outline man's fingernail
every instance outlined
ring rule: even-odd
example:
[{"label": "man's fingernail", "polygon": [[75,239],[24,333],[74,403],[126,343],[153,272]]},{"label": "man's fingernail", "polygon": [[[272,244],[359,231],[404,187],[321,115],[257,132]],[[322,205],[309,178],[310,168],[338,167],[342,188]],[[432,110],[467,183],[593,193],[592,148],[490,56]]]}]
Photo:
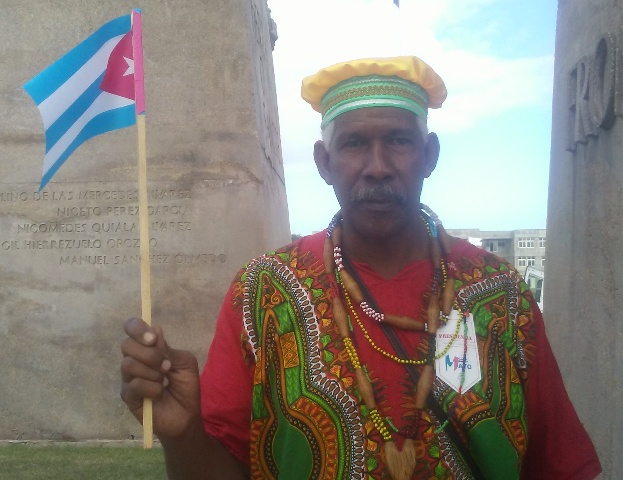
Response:
[{"label": "man's fingernail", "polygon": [[165,387],[165,388],[169,385],[169,381],[167,377],[164,377],[163,383],[163,387]]},{"label": "man's fingernail", "polygon": [[170,360],[166,359],[162,362],[161,366],[161,370],[166,372],[167,370],[168,372],[171,367],[171,363]]},{"label": "man's fingernail", "polygon": [[155,340],[156,336],[153,332],[145,332],[143,336],[144,342],[150,344]]}]

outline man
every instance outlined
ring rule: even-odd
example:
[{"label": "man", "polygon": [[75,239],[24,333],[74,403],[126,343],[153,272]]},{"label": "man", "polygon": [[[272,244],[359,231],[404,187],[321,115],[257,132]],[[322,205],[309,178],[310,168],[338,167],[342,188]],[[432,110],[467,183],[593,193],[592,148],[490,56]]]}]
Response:
[{"label": "man", "polygon": [[[123,343],[122,398],[139,419],[144,396],[154,399],[154,428],[163,445],[170,479],[245,478],[392,478],[396,480],[440,478],[533,479],[593,479],[601,469],[592,444],[571,406],[545,335],[542,318],[527,287],[510,265],[493,255],[447,235],[433,213],[419,203],[422,184],[436,166],[440,146],[436,136],[426,131],[427,108],[440,106],[447,94],[442,80],[428,65],[414,57],[359,60],[331,66],[304,80],[303,97],[322,114],[322,141],[315,143],[314,156],[321,177],[332,186],[342,209],[325,232],[307,237],[251,262],[239,273],[226,296],[202,376],[192,354],[168,348],[162,331],[133,318],[125,324],[129,338]],[[462,196],[457,179],[448,179],[447,195]]]}]

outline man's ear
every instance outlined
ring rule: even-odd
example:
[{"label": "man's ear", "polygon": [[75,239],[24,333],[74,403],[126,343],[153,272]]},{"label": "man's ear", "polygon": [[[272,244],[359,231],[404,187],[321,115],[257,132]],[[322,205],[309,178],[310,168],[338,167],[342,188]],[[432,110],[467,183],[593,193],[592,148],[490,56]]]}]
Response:
[{"label": "man's ear", "polygon": [[319,140],[314,144],[314,158],[318,171],[320,175],[325,181],[328,185],[332,185],[330,163],[329,158],[329,154],[325,146],[323,141]]},{"label": "man's ear", "polygon": [[428,134],[424,152],[425,156],[425,177],[428,178],[432,173],[436,167],[439,156],[440,150],[440,145],[439,140],[436,134],[432,132]]}]

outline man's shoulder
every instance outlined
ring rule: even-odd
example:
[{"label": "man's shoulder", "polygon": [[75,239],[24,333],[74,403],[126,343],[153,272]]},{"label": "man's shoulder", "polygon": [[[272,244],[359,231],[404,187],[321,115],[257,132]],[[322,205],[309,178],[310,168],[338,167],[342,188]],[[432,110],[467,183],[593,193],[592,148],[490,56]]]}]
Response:
[{"label": "man's shoulder", "polygon": [[268,262],[274,262],[291,266],[302,265],[308,265],[322,260],[323,256],[324,243],[326,236],[325,230],[313,234],[300,237],[288,244],[274,250],[269,251],[259,256],[254,258],[246,264],[242,270],[246,270],[252,266]]},{"label": "man's shoulder", "polygon": [[268,253],[267,255],[282,255],[286,253],[293,252],[305,253],[306,252],[313,252],[315,253],[323,251],[326,234],[325,230],[308,235],[302,236],[285,245],[274,251]]}]

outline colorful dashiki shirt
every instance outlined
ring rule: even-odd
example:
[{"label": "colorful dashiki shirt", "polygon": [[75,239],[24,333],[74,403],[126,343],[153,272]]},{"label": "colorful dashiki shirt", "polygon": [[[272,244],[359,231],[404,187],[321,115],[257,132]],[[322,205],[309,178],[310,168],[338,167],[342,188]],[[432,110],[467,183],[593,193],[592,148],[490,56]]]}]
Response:
[{"label": "colorful dashiki shirt", "polygon": [[[319,233],[252,261],[238,276],[228,293],[202,378],[202,397],[205,429],[222,441],[238,459],[248,464],[253,479],[387,479],[381,438],[358,391],[355,373],[332,318],[329,283],[322,261],[323,235]],[[524,282],[506,262],[465,242],[456,242],[449,258],[456,270],[457,302],[463,311],[473,314],[480,362],[481,380],[461,396],[437,377],[433,389],[433,396],[447,413],[486,479],[515,480],[528,471],[553,473],[546,478],[592,478],[572,475],[579,471],[599,472],[595,452],[567,397],[543,329],[541,317]],[[356,349],[372,383],[379,411],[386,421],[399,448],[407,437],[415,441],[418,456],[413,479],[473,479],[466,463],[438,419],[428,409],[422,412],[414,409],[415,386],[405,367],[388,357],[395,353],[380,326],[366,317],[357,306],[349,312]],[[383,311],[417,318],[422,311],[433,271],[429,260],[410,263],[393,279],[382,278],[364,264],[355,264],[358,273]],[[396,331],[410,358],[421,359],[428,350],[428,336],[418,332]],[[573,436],[574,457],[569,467],[557,457],[570,441],[567,435]],[[545,437],[532,440],[533,428]]]}]

